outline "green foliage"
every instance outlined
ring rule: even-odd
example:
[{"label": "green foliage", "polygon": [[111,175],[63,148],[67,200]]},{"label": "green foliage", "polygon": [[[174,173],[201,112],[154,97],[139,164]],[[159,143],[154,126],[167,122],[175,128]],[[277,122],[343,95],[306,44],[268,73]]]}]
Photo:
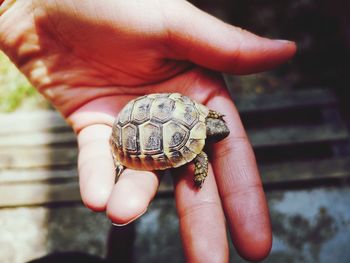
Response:
[{"label": "green foliage", "polygon": [[19,71],[4,54],[0,52],[0,112],[9,112],[24,108],[27,109],[31,109],[46,108],[49,106],[45,100]]}]

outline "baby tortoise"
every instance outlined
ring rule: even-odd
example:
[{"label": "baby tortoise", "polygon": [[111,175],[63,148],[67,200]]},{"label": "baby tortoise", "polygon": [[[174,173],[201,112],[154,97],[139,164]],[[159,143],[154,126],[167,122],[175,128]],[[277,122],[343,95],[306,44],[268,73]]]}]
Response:
[{"label": "baby tortoise", "polygon": [[229,130],[223,119],[223,115],[178,93],[161,93],[146,95],[135,99],[129,102],[120,112],[113,126],[110,141],[113,156],[117,172],[118,177],[125,167],[140,170],[161,170],[178,167],[192,161],[195,163],[194,182],[197,187],[201,187],[208,173],[208,159],[207,155],[203,150],[206,139],[215,142],[221,140],[229,135]]}]

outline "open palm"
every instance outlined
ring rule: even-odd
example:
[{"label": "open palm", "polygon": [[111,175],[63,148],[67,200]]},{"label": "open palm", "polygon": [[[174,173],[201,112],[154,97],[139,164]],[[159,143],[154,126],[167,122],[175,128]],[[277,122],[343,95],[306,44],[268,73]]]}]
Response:
[{"label": "open palm", "polygon": [[63,115],[77,133],[79,145],[79,174],[82,199],[86,206],[96,211],[106,211],[109,218],[116,224],[126,224],[144,213],[157,190],[159,179],[156,173],[131,170],[127,169],[116,184],[114,169],[108,141],[115,116],[129,100],[141,95],[158,92],[180,92],[224,114],[231,132],[229,137],[211,147],[209,153],[211,161],[208,177],[201,190],[197,192],[192,186],[193,167],[190,165],[175,171],[175,195],[185,253],[189,262],[228,262],[228,245],[226,237],[225,220],[228,224],[232,239],[239,253],[246,258],[258,261],[267,255],[271,246],[271,233],[268,211],[253,153],[235,108],[217,71],[241,74],[256,72],[274,67],[291,57],[295,51],[295,44],[284,41],[274,41],[256,36],[248,32],[224,23],[199,10],[185,1],[132,1],[84,1],[12,0],[4,2],[7,9],[0,17],[0,46],[38,89]]}]

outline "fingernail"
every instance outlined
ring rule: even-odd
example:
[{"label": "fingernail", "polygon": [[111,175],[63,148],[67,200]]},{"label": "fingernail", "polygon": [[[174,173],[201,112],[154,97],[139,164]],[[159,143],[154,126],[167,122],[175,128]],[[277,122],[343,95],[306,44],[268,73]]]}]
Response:
[{"label": "fingernail", "polygon": [[137,216],[129,221],[125,223],[120,224],[118,223],[112,222],[110,223],[114,226],[120,227],[125,226],[131,223],[139,218],[147,212],[147,209],[145,209],[142,213]]},{"label": "fingernail", "polygon": [[293,44],[296,42],[293,41],[281,39],[275,39],[273,40],[282,44]]}]

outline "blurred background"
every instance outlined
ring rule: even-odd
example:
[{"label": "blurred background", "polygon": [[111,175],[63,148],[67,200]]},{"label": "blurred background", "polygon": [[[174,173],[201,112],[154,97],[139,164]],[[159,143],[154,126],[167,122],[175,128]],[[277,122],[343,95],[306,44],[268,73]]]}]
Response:
[{"label": "blurred background", "polygon": [[[349,72],[350,66],[350,32],[349,1],[311,0],[278,1],[228,0],[210,1],[199,0],[191,2],[202,9],[227,22],[267,37],[294,40],[298,46],[298,53],[292,61],[274,71],[246,76],[224,76],[232,96],[240,112],[256,154],[270,207],[274,239],[271,255],[263,262],[350,262],[350,206],[350,138],[349,134],[350,120]],[[122,228],[112,228],[105,215],[91,212],[81,204],[76,175],[76,144],[73,132],[7,59],[4,54],[0,55],[0,262],[26,262],[53,252],[86,252],[97,257],[108,257],[111,261],[116,258],[123,262],[184,262],[170,178],[166,177],[149,211],[132,225]],[[231,246],[231,262],[244,262]]]}]

